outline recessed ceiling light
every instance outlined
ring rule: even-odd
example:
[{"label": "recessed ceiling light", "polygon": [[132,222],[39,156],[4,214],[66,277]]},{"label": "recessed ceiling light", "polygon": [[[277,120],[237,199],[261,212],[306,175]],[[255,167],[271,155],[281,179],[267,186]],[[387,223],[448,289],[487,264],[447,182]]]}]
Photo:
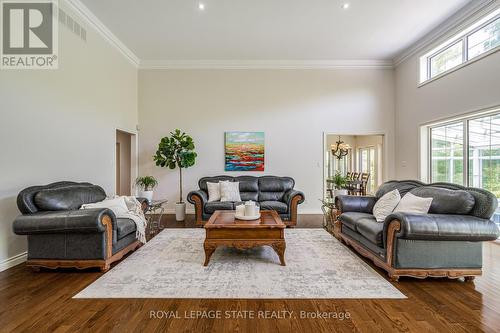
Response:
[{"label": "recessed ceiling light", "polygon": [[200,2],[198,5],[198,9],[200,10],[204,10],[205,9],[205,5],[204,4]]},{"label": "recessed ceiling light", "polygon": [[344,9],[348,9],[350,6],[351,5],[347,2],[345,2],[341,4],[341,8]]}]

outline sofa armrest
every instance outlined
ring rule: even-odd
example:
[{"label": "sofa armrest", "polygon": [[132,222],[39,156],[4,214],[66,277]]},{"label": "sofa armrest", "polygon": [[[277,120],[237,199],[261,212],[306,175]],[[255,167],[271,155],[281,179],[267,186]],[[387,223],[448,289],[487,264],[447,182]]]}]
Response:
[{"label": "sofa armrest", "polygon": [[283,201],[288,205],[289,210],[290,210],[292,203],[292,199],[293,201],[294,197],[297,197],[297,204],[300,204],[304,202],[305,198],[303,192],[296,190],[292,190],[294,189],[286,191],[283,197]]},{"label": "sofa armrest", "polygon": [[387,231],[389,224],[394,220],[400,221],[401,226],[399,231],[395,234],[397,238],[420,240],[462,241],[489,241],[497,239],[499,235],[499,230],[495,223],[489,220],[469,215],[429,214],[414,214],[398,212],[389,215],[384,222],[384,244],[386,243]]},{"label": "sofa armrest", "polygon": [[196,190],[198,191],[193,191],[189,192],[187,197],[187,201],[195,206],[195,214],[196,224],[198,225],[202,225],[203,223],[203,212],[205,204],[209,201],[208,200],[207,193],[202,190]]},{"label": "sofa armrest", "polygon": [[52,211],[40,212],[32,214],[21,215],[16,218],[13,224],[13,230],[15,234],[22,235],[58,233],[102,233],[106,231],[106,225],[102,222],[105,217],[111,218],[112,230],[116,230],[116,218],[114,214],[110,209],[104,208],[91,209],[64,211]]},{"label": "sofa armrest", "polygon": [[349,212],[358,212],[367,213],[371,214],[373,210],[373,206],[376,204],[377,198],[373,196],[364,196],[342,195],[338,195],[335,200],[336,206],[340,211],[340,213]]},{"label": "sofa armrest", "polygon": [[196,204],[196,197],[200,199],[202,204],[205,205],[208,201],[207,193],[202,190],[198,190],[196,191],[192,191],[188,193],[187,197],[187,201],[192,204]]}]

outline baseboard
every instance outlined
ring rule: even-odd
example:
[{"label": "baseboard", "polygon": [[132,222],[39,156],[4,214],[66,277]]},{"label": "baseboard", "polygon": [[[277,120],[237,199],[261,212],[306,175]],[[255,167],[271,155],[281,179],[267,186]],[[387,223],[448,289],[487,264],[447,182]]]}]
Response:
[{"label": "baseboard", "polygon": [[19,254],[0,262],[0,272],[20,264],[26,261],[27,259],[27,252],[24,252]]}]

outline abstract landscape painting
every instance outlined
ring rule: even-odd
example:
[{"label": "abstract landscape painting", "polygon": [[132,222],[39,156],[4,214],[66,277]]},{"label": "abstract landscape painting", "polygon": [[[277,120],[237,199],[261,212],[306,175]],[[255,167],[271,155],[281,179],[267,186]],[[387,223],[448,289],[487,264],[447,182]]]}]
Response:
[{"label": "abstract landscape painting", "polygon": [[264,132],[225,132],[225,171],[264,171]]}]

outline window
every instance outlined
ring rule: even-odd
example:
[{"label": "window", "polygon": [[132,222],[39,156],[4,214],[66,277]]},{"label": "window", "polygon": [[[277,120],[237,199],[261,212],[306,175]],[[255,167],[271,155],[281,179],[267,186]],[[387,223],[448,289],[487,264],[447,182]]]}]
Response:
[{"label": "window", "polygon": [[455,68],[491,51],[498,50],[500,46],[500,8],[491,13],[432,50],[428,52],[420,58],[420,84],[432,79]]},{"label": "window", "polygon": [[431,77],[434,77],[440,74],[461,64],[462,62],[463,41],[461,40],[453,45],[443,50],[439,51],[439,53],[429,58],[429,61]]},{"label": "window", "polygon": [[431,128],[431,176],[432,182],[449,182],[464,185],[463,158],[463,122],[459,122],[443,126]]},{"label": "window", "polygon": [[[449,182],[457,184],[485,189],[493,193],[500,199],[500,109],[497,110],[441,124],[428,126],[428,133],[429,141],[427,153],[428,165],[428,177],[430,182]],[[492,218],[500,224],[500,207]]]},{"label": "window", "polygon": [[369,173],[370,175],[367,185],[367,193],[374,193],[376,185],[375,184],[376,170],[375,166],[376,164],[376,160],[375,147],[368,147],[364,148],[359,148],[359,170],[363,173]]},{"label": "window", "polygon": [[474,119],[469,121],[469,164],[468,172],[469,182],[471,186],[487,189],[500,198],[500,114]]},{"label": "window", "polygon": [[500,44],[500,18],[497,19],[484,27],[473,33],[468,36],[468,58],[471,59],[499,46]]}]

